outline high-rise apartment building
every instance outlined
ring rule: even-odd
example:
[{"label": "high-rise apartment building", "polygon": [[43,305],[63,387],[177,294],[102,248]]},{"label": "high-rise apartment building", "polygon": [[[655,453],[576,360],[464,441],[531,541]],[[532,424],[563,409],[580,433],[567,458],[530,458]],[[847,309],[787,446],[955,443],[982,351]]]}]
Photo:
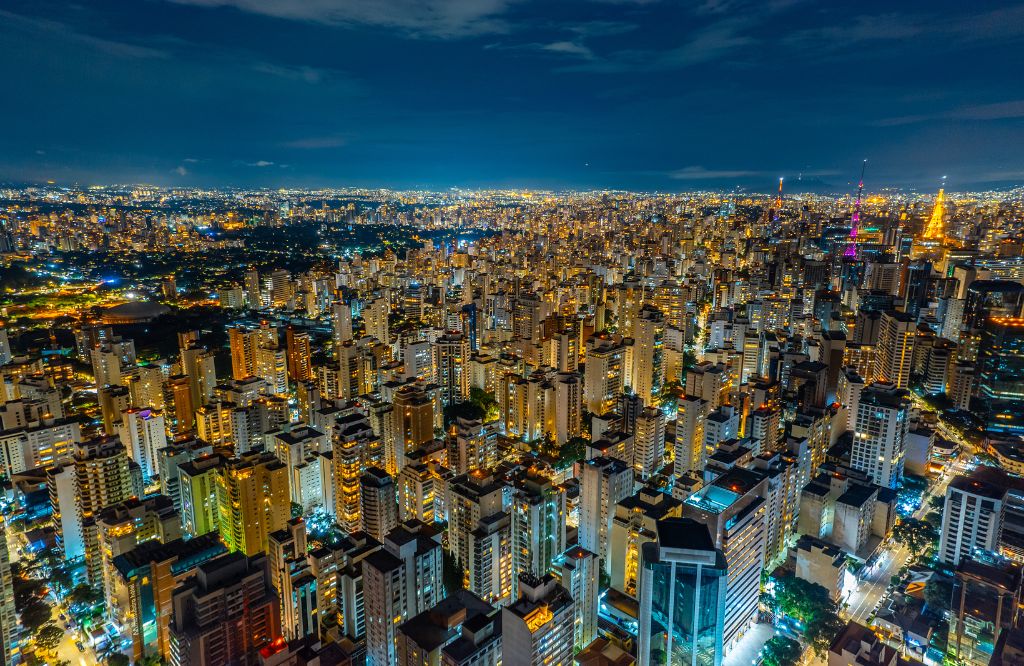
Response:
[{"label": "high-rise apartment building", "polygon": [[868,474],[876,484],[890,488],[897,488],[902,480],[906,454],[906,439],[909,426],[909,411],[911,407],[909,392],[890,383],[877,382],[863,389],[859,396],[850,464],[853,468]]},{"label": "high-rise apartment building", "polygon": [[240,552],[231,552],[197,566],[196,575],[174,589],[170,626],[170,662],[176,666],[221,666],[225,664],[257,663],[258,651],[282,637],[279,601],[271,583],[267,557],[262,554],[247,556]]}]

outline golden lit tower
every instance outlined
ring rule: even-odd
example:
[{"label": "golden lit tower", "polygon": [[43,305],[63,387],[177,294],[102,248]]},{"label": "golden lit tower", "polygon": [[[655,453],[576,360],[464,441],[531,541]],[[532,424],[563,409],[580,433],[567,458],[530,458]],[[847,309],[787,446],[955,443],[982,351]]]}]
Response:
[{"label": "golden lit tower", "polygon": [[945,238],[944,228],[945,200],[944,189],[940,188],[937,195],[934,208],[930,218],[924,231],[923,238],[930,240],[943,241]]}]

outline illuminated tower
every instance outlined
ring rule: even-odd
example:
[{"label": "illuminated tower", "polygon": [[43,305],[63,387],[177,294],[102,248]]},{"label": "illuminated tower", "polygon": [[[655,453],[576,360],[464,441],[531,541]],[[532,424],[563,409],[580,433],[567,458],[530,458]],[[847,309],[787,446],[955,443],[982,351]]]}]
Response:
[{"label": "illuminated tower", "polygon": [[775,203],[775,207],[773,219],[774,222],[778,222],[782,205],[783,195],[783,177],[780,177],[777,197]]},{"label": "illuminated tower", "polygon": [[941,241],[945,240],[944,227],[945,201],[944,188],[940,188],[937,195],[933,211],[924,231],[923,238],[928,240]]},{"label": "illuminated tower", "polygon": [[857,241],[857,237],[860,220],[860,211],[864,181],[864,175],[867,160],[863,160],[861,177],[859,182],[857,196],[851,218],[851,227],[849,243],[844,253],[844,257],[851,258],[856,258],[858,254]]}]

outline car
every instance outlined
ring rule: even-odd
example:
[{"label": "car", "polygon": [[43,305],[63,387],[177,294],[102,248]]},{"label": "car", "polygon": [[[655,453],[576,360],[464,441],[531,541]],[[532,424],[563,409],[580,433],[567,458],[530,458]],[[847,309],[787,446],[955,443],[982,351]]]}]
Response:
[{"label": "car", "polygon": [[76,648],[81,652],[82,652],[86,651],[81,641],[76,641],[75,644]]},{"label": "car", "polygon": [[66,621],[67,618],[66,617],[62,612],[60,615],[59,613],[59,618],[62,622]]}]

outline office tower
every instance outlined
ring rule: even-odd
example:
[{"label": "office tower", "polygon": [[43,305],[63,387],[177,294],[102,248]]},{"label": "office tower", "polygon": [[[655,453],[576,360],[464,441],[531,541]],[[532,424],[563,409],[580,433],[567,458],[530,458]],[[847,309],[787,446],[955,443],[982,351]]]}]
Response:
[{"label": "office tower", "polygon": [[639,626],[638,665],[643,666],[720,666],[725,650],[723,630],[727,617],[726,609],[729,580],[725,558],[704,526],[691,519],[675,518],[657,521],[655,539],[643,545],[639,564]]},{"label": "office tower", "polygon": [[877,382],[862,390],[858,404],[850,466],[869,475],[875,483],[883,487],[896,488],[902,482],[905,459],[906,437],[909,426],[909,412],[911,405],[909,392],[890,383]]},{"label": "office tower", "polygon": [[298,331],[289,325],[286,329],[287,372],[290,379],[296,382],[307,381],[313,377],[311,353],[311,345],[309,333],[305,331]]},{"label": "office tower", "polygon": [[626,348],[620,339],[604,334],[587,339],[584,384],[584,406],[590,413],[600,415],[612,410],[618,397],[623,391],[623,386],[626,357]]},{"label": "office tower", "polygon": [[534,469],[529,469],[514,481],[511,501],[513,552],[513,572],[527,572],[537,575],[543,575],[553,570],[555,559],[565,550],[566,530],[566,489]]},{"label": "office tower", "polygon": [[537,342],[540,335],[541,322],[544,320],[545,305],[537,293],[523,293],[516,296],[513,302],[512,325],[512,332],[514,336],[526,341]]},{"label": "office tower", "polygon": [[574,602],[574,650],[578,651],[587,647],[597,636],[598,617],[599,569],[597,554],[575,545],[559,557],[559,576],[561,584],[569,593]]},{"label": "office tower", "polygon": [[963,559],[956,569],[951,605],[946,658],[953,663],[969,666],[987,666],[992,663],[993,647],[998,644],[1003,633],[1020,627],[1020,612],[1022,573],[1020,565],[993,558]]},{"label": "office tower", "polygon": [[634,342],[631,352],[630,384],[633,392],[637,394],[646,406],[653,406],[659,400],[663,377],[661,338],[664,327],[664,319],[662,313],[656,308],[650,305],[645,305],[640,310],[633,322],[632,334]]},{"label": "office tower", "polygon": [[708,455],[704,445],[706,421],[709,410],[710,402],[697,396],[685,395],[677,400],[677,418],[675,424],[674,467],[677,478],[693,472],[702,472]]},{"label": "office tower", "polygon": [[305,524],[301,518],[289,520],[285,528],[269,534],[267,556],[271,582],[279,600],[282,636],[288,640],[297,640],[310,636],[319,637],[320,627],[319,607],[317,597],[317,579],[312,573],[307,557],[307,541]]},{"label": "office tower", "polygon": [[609,537],[616,504],[633,494],[634,478],[632,468],[621,460],[603,457],[598,457],[585,461],[581,466],[578,533],[578,540],[581,547],[595,554],[601,554],[603,572],[611,573],[611,559],[608,555],[609,551]]},{"label": "office tower", "polygon": [[501,611],[467,590],[462,589],[445,598],[432,608],[413,617],[398,627],[397,652],[397,664],[408,666],[423,664],[443,664],[447,666],[496,666],[501,660]]},{"label": "office tower", "polygon": [[882,313],[875,361],[874,376],[876,381],[890,382],[899,388],[908,388],[912,366],[915,339],[917,330],[916,319],[905,313],[890,311]]},{"label": "office tower", "polygon": [[4,327],[0,327],[0,366],[6,365],[12,361],[13,357],[10,344],[8,330]]},{"label": "office tower", "polygon": [[1019,433],[1024,431],[1024,331],[1024,318],[991,317],[983,323],[975,370],[977,393],[989,418],[988,427],[993,430]]},{"label": "office tower", "polygon": [[683,501],[683,517],[691,518],[708,526],[714,545],[724,555],[728,570],[725,614],[722,640],[726,650],[730,649],[742,633],[756,621],[761,574],[765,566],[765,554],[767,541],[766,498],[768,493],[764,476],[742,468],[734,467]]},{"label": "office tower", "polygon": [[195,576],[173,589],[170,640],[171,663],[195,666],[219,666],[232,663],[255,663],[258,651],[281,637],[279,601],[271,583],[267,558],[262,554],[247,556],[239,552],[232,552],[208,561],[197,567]]},{"label": "office tower", "polygon": [[172,540],[165,543],[157,540],[146,541],[114,558],[112,572],[116,580],[118,614],[129,629],[132,640],[133,658],[137,661],[149,657],[158,657],[168,661],[171,657],[170,646],[170,623],[172,612],[172,597],[174,589],[194,574],[196,567],[228,552],[216,534],[208,534],[197,538]]},{"label": "office tower", "polygon": [[385,539],[381,549],[367,555],[363,562],[363,587],[367,661],[367,666],[390,666],[397,663],[397,628],[402,622],[437,605],[443,596],[442,581],[442,559],[440,537],[433,529],[419,522],[410,521],[393,530]]},{"label": "office tower", "polygon": [[434,353],[434,365],[437,381],[440,386],[443,404],[447,406],[465,402],[469,397],[469,341],[460,333],[448,333],[438,338],[433,347]]},{"label": "office tower", "polygon": [[389,321],[390,308],[385,298],[378,298],[367,303],[362,312],[366,335],[372,337],[386,345],[390,344]]},{"label": "office tower", "polygon": [[[0,666],[13,666],[20,662],[20,648],[17,641],[18,627],[18,618],[15,605],[11,565],[6,532],[6,521],[0,521]],[[0,344],[4,341],[5,330],[0,329]]]},{"label": "office tower", "polygon": [[158,451],[167,445],[166,429],[162,412],[146,408],[131,408],[121,412],[121,422],[117,428],[121,442],[127,449],[130,456],[141,468],[144,482],[148,483],[160,473]]},{"label": "office tower", "polygon": [[398,501],[395,480],[382,469],[370,466],[366,468],[359,481],[360,504],[362,523],[362,529],[375,539],[382,541],[398,524]]},{"label": "office tower", "polygon": [[[65,539],[65,553],[70,558],[84,553],[89,583],[98,586],[102,583],[100,548],[95,520],[101,510],[136,495],[126,449],[116,437],[91,440],[77,444],[70,467],[74,470],[69,478],[59,469],[51,472],[55,482],[51,494],[58,539]],[[65,513],[69,505],[65,493],[69,491],[73,493],[73,514]]]},{"label": "office tower", "polygon": [[637,417],[634,438],[634,451],[633,467],[638,479],[645,481],[659,471],[664,465],[666,416],[659,408],[647,407]]},{"label": "office tower", "polygon": [[229,550],[251,555],[267,550],[268,534],[284,528],[290,517],[290,494],[287,468],[271,453],[252,452],[223,461],[217,466],[216,483],[217,515],[218,529]]},{"label": "office tower", "polygon": [[523,572],[518,577],[518,600],[502,609],[502,666],[533,666],[537,664],[568,665],[572,663],[574,640],[575,609],[573,599],[568,591],[550,574],[538,576]]}]

